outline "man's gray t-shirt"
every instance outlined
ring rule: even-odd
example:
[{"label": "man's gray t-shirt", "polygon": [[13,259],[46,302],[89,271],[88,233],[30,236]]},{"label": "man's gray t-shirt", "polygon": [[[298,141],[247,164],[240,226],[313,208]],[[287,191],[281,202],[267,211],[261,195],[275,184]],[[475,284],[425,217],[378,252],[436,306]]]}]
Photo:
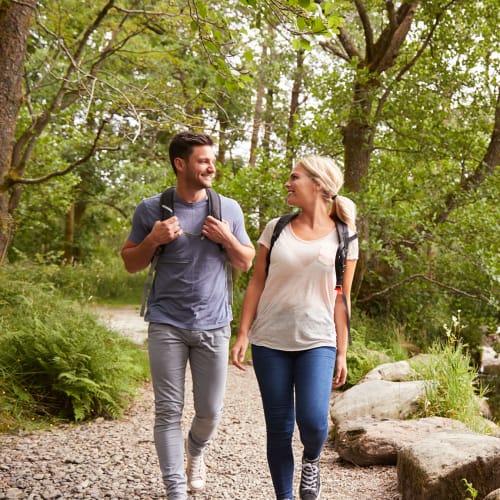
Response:
[{"label": "man's gray t-shirt", "polygon": [[[200,202],[188,203],[174,195],[174,210],[184,234],[165,246],[159,257],[156,270],[156,275],[149,298],[145,321],[168,324],[181,328],[192,330],[209,330],[228,325],[232,318],[232,311],[227,299],[226,264],[226,255],[220,246],[206,238],[202,238],[201,231],[205,219],[208,214],[208,199]],[[150,232],[155,222],[161,218],[160,201],[160,194],[140,201],[134,213],[129,240],[138,245]],[[222,219],[228,222],[231,231],[241,244],[249,244],[250,240],[246,232],[242,210],[235,200],[220,195]]]}]

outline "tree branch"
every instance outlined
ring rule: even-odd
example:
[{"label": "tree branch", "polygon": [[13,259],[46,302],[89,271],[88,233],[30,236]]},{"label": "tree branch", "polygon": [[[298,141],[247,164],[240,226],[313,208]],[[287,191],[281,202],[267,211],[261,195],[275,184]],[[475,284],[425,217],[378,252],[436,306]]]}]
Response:
[{"label": "tree branch", "polygon": [[337,48],[332,41],[320,41],[320,45],[323,49],[344,60],[347,62],[350,62],[350,59],[348,55]]},{"label": "tree branch", "polygon": [[381,114],[384,106],[395,84],[403,79],[403,77],[416,63],[423,54],[433,37],[441,18],[441,12],[436,17],[433,25],[424,40],[421,46],[410,61],[401,68],[396,76],[386,88],[383,94],[379,100],[377,106],[374,116],[374,121],[377,121]]},{"label": "tree branch", "polygon": [[27,7],[33,10],[36,10],[36,7],[31,3],[29,3],[17,0],[11,0],[12,2],[18,5],[20,5],[24,7]]},{"label": "tree branch", "polygon": [[[100,125],[91,147],[87,153],[82,157],[75,161],[66,168],[60,171],[52,172],[44,176],[29,179],[23,178],[9,178],[9,182],[10,186],[21,184],[27,185],[38,184],[45,182],[52,178],[65,175],[73,170],[78,166],[88,161],[94,154],[98,150],[104,150],[108,148],[98,148],[97,145],[107,121],[102,121]],[[109,149],[117,149],[116,147]]]},{"label": "tree branch", "polygon": [[118,11],[129,14],[143,14],[147,16],[155,16],[170,17],[174,18],[180,15],[177,13],[171,13],[164,11],[152,11],[140,9],[127,9],[113,4],[113,8]]},{"label": "tree branch", "polygon": [[396,20],[393,19],[394,15],[391,11],[392,2],[385,2],[389,12],[390,21],[389,24],[382,32],[374,46],[373,54],[374,58],[367,62],[371,71],[380,74],[393,65],[393,61],[397,56],[399,50],[404,41],[409,30],[416,10],[420,0],[413,0],[410,2],[403,2],[399,8],[396,15]]},{"label": "tree branch", "polygon": [[464,296],[471,299],[478,299],[491,305],[491,299],[481,294],[473,294],[444,283],[438,281],[423,274],[418,273],[407,277],[401,281],[393,284],[383,289],[373,293],[365,297],[355,300],[359,303],[367,302],[376,297],[385,295],[409,282],[419,279],[426,281],[441,288],[443,288],[455,294]]},{"label": "tree branch", "polygon": [[342,26],[339,30],[338,38],[342,46],[345,50],[348,55],[350,60],[356,56],[360,61],[364,59],[363,58],[351,39],[349,34]]},{"label": "tree branch", "polygon": [[366,60],[369,61],[373,58],[373,31],[371,27],[370,21],[364,5],[360,0],[355,0],[354,2],[358,12],[363,28],[365,37],[366,51]]},{"label": "tree branch", "polygon": [[445,206],[441,212],[437,214],[435,219],[438,224],[446,221],[452,211],[460,205],[460,198],[463,193],[469,192],[478,187],[484,181],[486,177],[492,174],[496,167],[500,166],[500,88],[499,86],[496,104],[494,124],[489,144],[485,154],[483,158],[476,167],[472,175],[467,176],[463,176],[456,190],[447,195],[445,201]]}]

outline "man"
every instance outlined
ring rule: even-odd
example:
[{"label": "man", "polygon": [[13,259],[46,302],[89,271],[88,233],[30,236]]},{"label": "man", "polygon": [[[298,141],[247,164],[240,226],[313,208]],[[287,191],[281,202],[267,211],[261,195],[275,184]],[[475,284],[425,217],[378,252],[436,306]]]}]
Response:
[{"label": "man", "polygon": [[[193,492],[201,491],[205,485],[205,468],[203,453],[215,430],[221,417],[228,365],[228,348],[232,315],[228,297],[225,267],[226,260],[236,269],[246,271],[250,269],[255,251],[246,232],[242,210],[235,200],[221,196],[222,222],[209,215],[206,188],[210,188],[216,172],[212,138],[208,135],[189,132],[183,132],[174,136],[169,147],[169,157],[177,179],[174,198],[174,216],[161,221],[160,194],[141,201],[134,212],[131,232],[121,251],[126,270],[133,273],[145,269],[149,264],[158,247],[164,246],[159,256],[145,320],[149,322],[148,347],[155,401],[155,418],[154,435],[156,448],[168,499],[187,499],[187,487]],[[185,442],[182,435],[181,422],[184,403],[185,372],[188,359],[192,376],[195,415]],[[184,447],[187,455],[187,479],[184,470]]]}]

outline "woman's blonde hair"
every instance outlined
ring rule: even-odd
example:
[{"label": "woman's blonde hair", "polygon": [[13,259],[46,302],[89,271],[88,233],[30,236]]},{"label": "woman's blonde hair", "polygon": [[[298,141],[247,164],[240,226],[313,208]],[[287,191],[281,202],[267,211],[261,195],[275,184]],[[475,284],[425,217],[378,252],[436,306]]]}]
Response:
[{"label": "woman's blonde hair", "polygon": [[337,217],[347,224],[350,229],[356,232],[356,208],[354,202],[350,199],[344,196],[339,196],[338,193],[343,184],[344,180],[342,171],[333,159],[320,156],[313,155],[302,158],[296,164],[302,166],[307,173],[323,190],[325,198],[332,202],[330,213],[331,218]]}]

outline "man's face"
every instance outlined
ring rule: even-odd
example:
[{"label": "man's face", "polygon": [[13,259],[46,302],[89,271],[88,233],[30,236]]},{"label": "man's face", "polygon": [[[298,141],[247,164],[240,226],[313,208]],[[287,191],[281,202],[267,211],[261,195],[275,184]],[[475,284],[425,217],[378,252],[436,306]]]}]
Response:
[{"label": "man's face", "polygon": [[192,152],[187,161],[181,160],[183,164],[182,173],[187,184],[198,189],[211,187],[216,171],[215,164],[216,159],[212,146],[203,145],[193,147]]}]

